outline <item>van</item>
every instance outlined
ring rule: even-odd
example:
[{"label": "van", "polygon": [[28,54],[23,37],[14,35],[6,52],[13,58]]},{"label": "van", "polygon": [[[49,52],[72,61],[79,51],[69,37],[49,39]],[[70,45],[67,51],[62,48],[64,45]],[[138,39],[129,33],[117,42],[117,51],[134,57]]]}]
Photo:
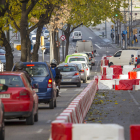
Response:
[{"label": "van", "polygon": [[75,52],[77,53],[90,52],[93,54],[97,51],[95,49],[93,52],[93,45],[91,40],[83,40],[81,41],[77,41],[76,44],[76,48]]},{"label": "van", "polygon": [[119,65],[124,66],[125,65],[129,65],[129,64],[131,57],[132,53],[134,56],[135,65],[137,62],[137,58],[139,54],[140,56],[140,50],[120,50],[116,52],[113,56],[109,58],[109,66],[114,65]]},{"label": "van", "polygon": [[76,31],[72,32],[72,40],[74,41],[78,40],[82,40],[82,32],[80,31]]}]

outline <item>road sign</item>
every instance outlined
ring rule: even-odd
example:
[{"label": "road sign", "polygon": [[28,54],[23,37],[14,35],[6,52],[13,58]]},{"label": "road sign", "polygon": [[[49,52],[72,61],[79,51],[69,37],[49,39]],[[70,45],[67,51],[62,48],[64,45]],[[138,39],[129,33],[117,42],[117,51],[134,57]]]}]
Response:
[{"label": "road sign", "polygon": [[112,27],[111,32],[112,33],[114,33],[114,29]]},{"label": "road sign", "polygon": [[133,29],[133,34],[137,34],[137,29]]},{"label": "road sign", "polygon": [[125,30],[124,29],[123,34],[127,34],[127,31]]},{"label": "road sign", "polygon": [[111,28],[114,28],[114,25],[111,25]]},{"label": "road sign", "polygon": [[63,34],[60,38],[63,42],[66,38]]}]

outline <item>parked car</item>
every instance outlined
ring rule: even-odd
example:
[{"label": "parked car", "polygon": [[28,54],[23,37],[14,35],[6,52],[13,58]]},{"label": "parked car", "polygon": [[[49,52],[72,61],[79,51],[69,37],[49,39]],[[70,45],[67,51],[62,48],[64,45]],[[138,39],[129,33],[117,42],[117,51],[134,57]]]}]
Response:
[{"label": "parked car", "polygon": [[44,38],[49,38],[49,31],[47,29],[43,31]]},{"label": "parked car", "polygon": [[90,78],[90,74],[91,75],[89,66],[85,63],[83,62],[82,64],[85,69],[86,67],[87,75],[87,80],[91,79]]},{"label": "parked car", "polygon": [[46,49],[44,53],[46,53],[44,54],[50,53],[50,42],[46,42],[45,47]]},{"label": "parked car", "polygon": [[111,57],[109,57],[109,66],[114,65],[119,65],[124,66],[125,65],[129,65],[129,64],[131,57],[132,53],[134,56],[134,61],[136,65],[137,61],[138,55],[140,55],[140,50],[120,50],[118,51]]},{"label": "parked car", "polygon": [[[56,86],[55,81],[53,77],[52,73],[49,66],[46,62],[35,62],[29,63],[31,62],[25,62],[24,65],[24,70],[28,72],[32,78],[31,77],[32,83],[32,85],[34,89],[33,89],[37,94],[39,98],[39,103],[46,103],[44,104],[48,103],[51,110],[52,109],[55,107],[56,107]],[[14,66],[13,71],[15,71],[15,67]]]},{"label": "parked car", "polygon": [[8,89],[9,90],[0,92],[0,97],[4,105],[5,112],[4,114],[4,118],[7,119],[26,119],[26,124],[29,125],[33,125],[35,120],[36,123],[38,120],[38,97],[37,95],[30,85],[24,73],[20,72],[1,72],[0,75],[0,84],[4,84],[8,86]]},{"label": "parked car", "polygon": [[81,74],[80,74],[77,66],[71,63],[63,63],[58,65],[58,70],[59,68],[60,72],[62,75],[61,85],[77,85],[77,87],[81,87]]},{"label": "parked car", "polygon": [[72,38],[73,41],[82,40],[82,32],[80,31],[76,31],[72,32],[72,36],[71,34]]},{"label": "parked car", "polygon": [[79,71],[81,74],[81,81],[82,79],[84,84],[85,83],[87,82],[87,69],[88,68],[84,67],[83,63],[82,63],[78,61],[75,61],[70,63],[77,65],[79,69]]},{"label": "parked car", "polygon": [[[4,116],[4,106],[0,98],[0,140],[5,140],[5,129]],[[8,89],[8,86],[4,85],[5,84],[0,84],[0,92],[5,91]]]}]

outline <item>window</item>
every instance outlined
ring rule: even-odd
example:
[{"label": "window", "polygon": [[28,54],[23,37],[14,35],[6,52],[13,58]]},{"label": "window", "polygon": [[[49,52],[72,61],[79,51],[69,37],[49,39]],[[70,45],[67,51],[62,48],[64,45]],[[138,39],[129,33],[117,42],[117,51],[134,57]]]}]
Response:
[{"label": "window", "polygon": [[115,57],[120,57],[122,52],[123,51],[121,51],[117,52],[114,56]]},{"label": "window", "polygon": [[78,32],[74,32],[74,36],[78,36]]},{"label": "window", "polygon": [[0,84],[4,84],[8,86],[9,87],[24,87],[24,85],[20,77],[21,76],[7,75],[0,75]]},{"label": "window", "polygon": [[50,43],[48,42],[47,41],[46,46],[50,46]]},{"label": "window", "polygon": [[49,31],[47,30],[45,30],[45,33],[49,33]]},{"label": "window", "polygon": [[32,88],[25,75],[24,73],[23,76],[29,88],[32,90]]},{"label": "window", "polygon": [[61,66],[57,68],[61,71],[59,72],[68,72],[77,71],[76,67],[72,66]]},{"label": "window", "polygon": [[83,58],[70,58],[69,62],[76,61],[85,61],[85,59]]},{"label": "window", "polygon": [[86,65],[85,62],[84,64],[83,62],[82,64],[85,69]]},{"label": "window", "polygon": [[81,33],[79,31],[79,36],[81,36]]},{"label": "window", "polygon": [[36,65],[32,64],[35,66],[25,66],[24,69],[26,71],[32,76],[39,76],[37,77],[43,76],[44,77],[49,75],[49,73],[45,65],[44,64],[40,64]]}]

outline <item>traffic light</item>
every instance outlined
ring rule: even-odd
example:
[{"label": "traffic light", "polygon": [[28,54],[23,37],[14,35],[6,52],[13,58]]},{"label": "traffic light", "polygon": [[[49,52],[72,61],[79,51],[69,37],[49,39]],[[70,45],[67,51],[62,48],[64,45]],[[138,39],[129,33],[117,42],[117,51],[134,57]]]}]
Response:
[{"label": "traffic light", "polygon": [[122,35],[123,40],[125,40],[125,34],[123,32]]},{"label": "traffic light", "polygon": [[119,16],[117,15],[119,14],[115,14],[115,17]]}]

